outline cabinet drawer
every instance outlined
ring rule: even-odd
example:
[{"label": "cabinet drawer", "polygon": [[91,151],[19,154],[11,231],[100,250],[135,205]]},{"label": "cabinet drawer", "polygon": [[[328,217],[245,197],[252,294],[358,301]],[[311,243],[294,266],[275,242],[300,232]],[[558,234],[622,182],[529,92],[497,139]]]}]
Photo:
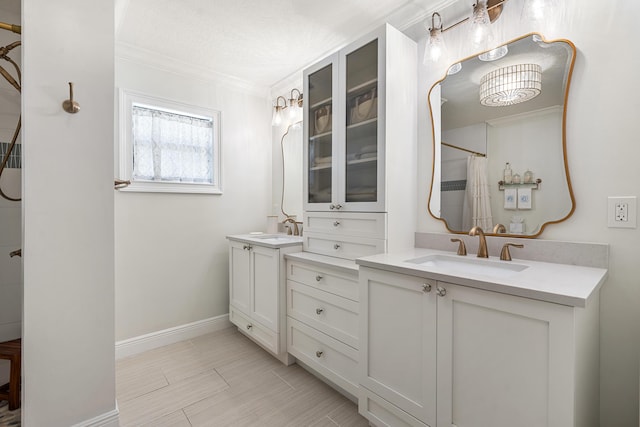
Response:
[{"label": "cabinet drawer", "polygon": [[287,279],[291,280],[337,295],[350,299],[354,301],[358,301],[359,290],[358,277],[356,271],[352,276],[327,267],[320,267],[289,260],[287,270]]},{"label": "cabinet drawer", "polygon": [[273,353],[278,354],[278,341],[279,335],[258,322],[252,320],[243,313],[232,306],[230,306],[229,313],[229,320],[238,327],[240,331],[244,333]]},{"label": "cabinet drawer", "polygon": [[380,239],[347,236],[308,232],[303,239],[303,245],[304,251],[353,260],[362,257],[386,252],[386,240]]},{"label": "cabinet drawer", "polygon": [[354,396],[358,396],[358,352],[354,349],[288,316],[287,320],[288,330],[288,352],[328,379]]},{"label": "cabinet drawer", "polygon": [[304,219],[304,229],[306,232],[319,233],[323,233],[335,235],[373,238],[382,239],[386,237],[386,213],[343,213],[307,212]]},{"label": "cabinet drawer", "polygon": [[370,421],[377,426],[396,427],[428,427],[427,425],[370,391],[365,387],[360,387],[358,399],[359,413],[365,417]]},{"label": "cabinet drawer", "polygon": [[287,315],[319,330],[324,333],[357,349],[358,345],[358,303],[293,281],[287,281]]}]

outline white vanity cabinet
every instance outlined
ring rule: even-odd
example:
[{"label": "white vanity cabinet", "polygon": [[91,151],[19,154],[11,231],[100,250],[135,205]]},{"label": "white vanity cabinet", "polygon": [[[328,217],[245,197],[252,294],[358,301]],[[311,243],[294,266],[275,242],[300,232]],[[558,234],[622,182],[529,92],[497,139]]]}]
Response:
[{"label": "white vanity cabinet", "polygon": [[341,388],[355,397],[358,393],[358,335],[359,328],[358,281],[357,268],[353,265],[346,267],[347,262],[333,266],[318,262],[308,262],[316,255],[303,253],[289,255],[287,263],[287,293],[288,351],[299,360],[316,371]]},{"label": "white vanity cabinet", "polygon": [[284,254],[301,251],[301,240],[289,242],[287,246],[261,245],[260,240],[241,236],[228,236],[229,242],[229,293],[230,297],[229,320],[234,324],[246,335],[272,353],[285,364],[293,363],[286,350],[286,330],[285,305],[286,297],[285,290],[286,282]]},{"label": "white vanity cabinet", "polygon": [[359,398],[359,411],[376,426],[485,427],[519,426],[581,427],[598,425],[598,295],[593,295],[585,308],[547,302],[360,266],[361,301],[360,306],[360,361],[361,383]]},{"label": "white vanity cabinet", "polygon": [[[305,100],[304,123],[304,167],[305,251],[349,259],[387,251],[389,244],[412,248],[416,205],[417,102],[416,43],[395,28],[386,25],[305,70],[303,74]],[[387,235],[393,235],[395,242],[387,241]],[[367,218],[362,214],[377,215]]]}]

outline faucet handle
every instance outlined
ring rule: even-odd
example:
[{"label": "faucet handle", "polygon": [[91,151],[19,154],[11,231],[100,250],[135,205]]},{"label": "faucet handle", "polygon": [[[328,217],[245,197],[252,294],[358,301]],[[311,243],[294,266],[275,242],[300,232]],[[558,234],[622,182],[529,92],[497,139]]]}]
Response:
[{"label": "faucet handle", "polygon": [[497,223],[493,228],[493,234],[506,233],[506,228],[503,224]]},{"label": "faucet handle", "polygon": [[461,239],[453,238],[452,237],[451,242],[459,242],[457,253],[457,255],[464,256],[468,255],[467,254],[466,247],[464,241]]},{"label": "faucet handle", "polygon": [[512,261],[511,255],[509,250],[509,246],[512,246],[518,248],[524,248],[524,245],[522,244],[509,243],[505,243],[501,251],[500,260],[508,261]]}]

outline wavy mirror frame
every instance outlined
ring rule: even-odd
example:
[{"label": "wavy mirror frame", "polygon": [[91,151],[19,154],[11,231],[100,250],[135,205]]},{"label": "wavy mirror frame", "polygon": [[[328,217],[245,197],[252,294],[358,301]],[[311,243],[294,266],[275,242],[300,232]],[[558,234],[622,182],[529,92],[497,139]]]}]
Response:
[{"label": "wavy mirror frame", "polygon": [[[548,40],[541,34],[533,32],[511,40],[499,46],[508,45],[528,37],[539,36],[543,42],[548,43],[562,42],[567,44],[570,48],[572,53],[567,74],[562,115],[562,144],[563,162],[567,184],[571,202],[571,206],[569,212],[562,218],[545,222],[541,224],[539,230],[534,234],[527,235],[525,234],[493,233],[492,230],[484,230],[486,236],[496,236],[512,238],[535,238],[541,235],[547,225],[560,223],[568,219],[574,213],[576,206],[575,198],[572,187],[568,164],[566,142],[566,120],[567,114],[568,98],[577,52],[575,45],[569,39],[556,39]],[[431,202],[434,189],[434,181],[436,154],[436,150],[435,127],[433,109],[431,102],[431,96],[434,89],[447,78],[446,72],[444,76],[433,84],[428,93],[427,100],[429,113],[432,126],[432,160],[431,187],[427,207],[429,213],[433,218],[443,222],[448,232],[455,234],[467,234],[467,231],[452,230],[445,219],[437,216],[431,211]],[[463,62],[476,57],[481,54],[490,51],[488,50],[467,57],[453,63]]]},{"label": "wavy mirror frame", "polygon": [[282,180],[281,203],[281,211],[285,218],[293,217],[289,213],[285,212],[284,203],[285,205],[285,188],[286,190],[285,161],[286,163],[284,145],[285,139],[288,135],[291,129],[302,124],[302,121],[298,121],[288,125],[286,130],[281,138],[280,147],[281,145],[282,167]]}]

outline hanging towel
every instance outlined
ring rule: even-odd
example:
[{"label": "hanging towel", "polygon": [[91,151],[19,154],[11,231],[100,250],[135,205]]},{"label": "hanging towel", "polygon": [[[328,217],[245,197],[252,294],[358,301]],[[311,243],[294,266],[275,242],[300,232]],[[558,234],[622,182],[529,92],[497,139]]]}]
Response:
[{"label": "hanging towel", "polygon": [[484,230],[489,230],[493,227],[489,186],[487,175],[487,158],[483,157],[470,156],[467,160],[467,180],[465,198],[463,208],[463,226],[466,231],[474,226],[479,226]]},{"label": "hanging towel", "polygon": [[518,200],[517,204],[519,209],[532,209],[532,188],[520,188],[517,190],[518,196]]},{"label": "hanging towel", "polygon": [[517,190],[514,188],[505,188],[504,191],[504,209],[516,209],[517,207]]}]

